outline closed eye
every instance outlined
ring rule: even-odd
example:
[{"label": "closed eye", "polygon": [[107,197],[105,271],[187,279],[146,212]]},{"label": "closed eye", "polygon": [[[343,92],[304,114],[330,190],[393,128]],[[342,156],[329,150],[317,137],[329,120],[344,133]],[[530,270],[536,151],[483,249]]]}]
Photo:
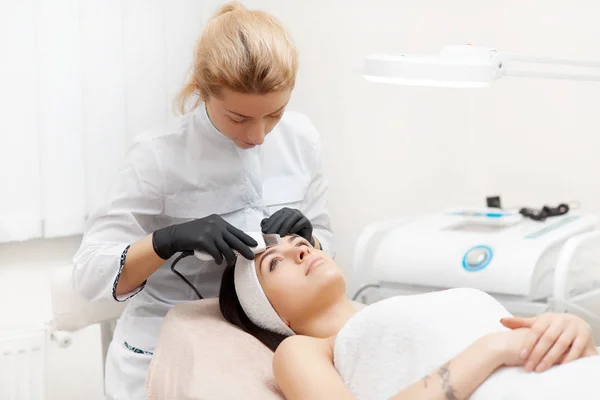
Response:
[{"label": "closed eye", "polygon": [[243,124],[248,121],[245,119],[240,120],[236,120],[230,117],[229,116],[230,121],[236,124]]}]

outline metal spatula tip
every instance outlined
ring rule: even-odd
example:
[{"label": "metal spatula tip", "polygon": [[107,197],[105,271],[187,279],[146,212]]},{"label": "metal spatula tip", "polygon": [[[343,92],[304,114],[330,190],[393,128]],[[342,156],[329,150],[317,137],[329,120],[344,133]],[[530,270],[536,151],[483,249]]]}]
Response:
[{"label": "metal spatula tip", "polygon": [[269,248],[277,245],[281,243],[281,237],[277,234],[263,234],[263,238],[265,243],[266,248]]}]

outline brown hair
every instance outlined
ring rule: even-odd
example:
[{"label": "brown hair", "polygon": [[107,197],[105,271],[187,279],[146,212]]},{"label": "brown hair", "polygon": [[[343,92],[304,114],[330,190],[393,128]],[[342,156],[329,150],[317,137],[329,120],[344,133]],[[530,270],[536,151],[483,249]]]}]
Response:
[{"label": "brown hair", "polygon": [[227,266],[223,274],[221,284],[219,296],[219,303],[221,312],[224,318],[230,323],[240,328],[256,338],[274,352],[280,344],[287,336],[261,328],[254,324],[245,313],[239,301],[235,288],[234,274],[235,266]]}]

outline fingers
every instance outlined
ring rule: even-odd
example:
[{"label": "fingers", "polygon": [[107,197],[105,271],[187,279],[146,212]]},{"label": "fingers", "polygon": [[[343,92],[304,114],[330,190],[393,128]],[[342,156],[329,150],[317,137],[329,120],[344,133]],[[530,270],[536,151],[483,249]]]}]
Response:
[{"label": "fingers", "polygon": [[218,265],[221,265],[223,261],[223,258],[221,253],[218,248],[216,243],[214,242],[211,244],[202,246],[205,248],[198,249],[205,252],[209,254],[215,261]]},{"label": "fingers", "polygon": [[266,234],[267,234],[274,233],[270,231],[271,224],[272,226],[273,221],[281,215],[283,210],[279,210],[269,217],[262,220],[261,223],[262,232]]},{"label": "fingers", "polygon": [[[294,234],[298,232],[303,225],[305,219],[304,215],[299,212],[295,212],[293,213],[289,213],[285,220],[282,224],[278,232],[280,236],[284,236],[290,234]],[[296,225],[300,225],[300,228],[296,229]]]},{"label": "fingers", "polygon": [[529,357],[534,347],[540,338],[544,334],[550,323],[546,320],[541,320],[534,324],[526,336],[523,342],[520,356],[524,361]]},{"label": "fingers", "polygon": [[508,317],[500,320],[501,323],[506,327],[511,329],[528,328],[532,327],[536,320],[535,318]]},{"label": "fingers", "polygon": [[299,220],[295,221],[295,222],[288,232],[293,233],[297,233],[303,229],[305,227],[310,224],[310,223],[306,217],[302,216]]},{"label": "fingers", "polygon": [[588,340],[586,343],[587,343],[582,354],[582,357],[586,357],[595,355],[599,355],[598,350],[596,346]]},{"label": "fingers", "polygon": [[287,216],[286,214],[282,209],[271,216],[263,228],[263,232],[270,234],[276,233],[282,235],[279,233],[281,227],[284,223]]},{"label": "fingers", "polygon": [[543,358],[539,365],[535,369],[536,372],[542,372],[561,361],[563,357],[567,352],[571,346],[571,345],[577,336],[577,331],[573,327],[562,332],[558,338],[554,343],[550,349]]},{"label": "fingers", "polygon": [[570,349],[566,354],[561,363],[563,364],[568,362],[573,361],[581,357],[585,350],[587,342],[590,339],[585,335],[577,335],[573,341]]},{"label": "fingers", "polygon": [[[231,248],[226,242],[223,238],[219,238],[215,240],[216,245],[219,251],[222,253],[225,258],[227,265],[227,266],[234,265],[236,261],[236,256],[232,249]],[[220,262],[219,265],[221,264]]]},{"label": "fingers", "polygon": [[[525,370],[532,371],[535,366],[534,364],[532,368],[533,360],[530,358],[533,353],[534,347],[537,347],[539,341],[546,332],[546,331],[550,325],[550,321],[547,319],[540,319],[532,326],[527,335],[523,341],[523,347],[521,351],[521,358],[525,360],[529,359],[529,363],[525,364]],[[542,349],[541,347],[537,349],[538,362],[546,352],[540,355]],[[528,366],[532,367],[529,369],[526,367]]]},{"label": "fingers", "polygon": [[530,354],[524,368],[528,371],[532,371],[537,368],[538,365],[547,352],[555,343],[563,332],[563,328],[561,324],[551,324],[550,319],[541,319],[532,327],[530,332],[525,339],[525,349],[529,349]]},{"label": "fingers", "polygon": [[259,246],[255,239],[245,233],[232,225],[229,224],[227,227],[227,232],[224,233],[224,237],[225,236],[229,233],[236,237],[240,241],[246,245],[246,249],[248,246],[253,247]]},{"label": "fingers", "polygon": [[[233,234],[229,232],[225,232],[223,237],[225,242],[228,246],[229,250],[234,249],[238,251],[242,256],[249,260],[253,260],[255,257],[253,251],[243,242],[237,237]],[[235,264],[235,254],[233,261],[231,265]]]},{"label": "fingers", "polygon": [[291,232],[303,237],[305,239],[314,247],[315,243],[314,239],[312,236],[312,227],[309,220],[305,217],[303,217],[293,226]]}]

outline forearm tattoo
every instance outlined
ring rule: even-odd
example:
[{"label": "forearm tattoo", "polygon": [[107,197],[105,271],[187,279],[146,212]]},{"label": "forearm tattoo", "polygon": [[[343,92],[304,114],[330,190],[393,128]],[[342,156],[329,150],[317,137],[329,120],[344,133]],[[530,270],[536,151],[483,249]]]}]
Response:
[{"label": "forearm tattoo", "polygon": [[450,382],[450,373],[449,366],[450,362],[449,361],[443,365],[439,368],[438,373],[442,381],[442,387],[444,391],[447,400],[458,400],[455,391]]}]

